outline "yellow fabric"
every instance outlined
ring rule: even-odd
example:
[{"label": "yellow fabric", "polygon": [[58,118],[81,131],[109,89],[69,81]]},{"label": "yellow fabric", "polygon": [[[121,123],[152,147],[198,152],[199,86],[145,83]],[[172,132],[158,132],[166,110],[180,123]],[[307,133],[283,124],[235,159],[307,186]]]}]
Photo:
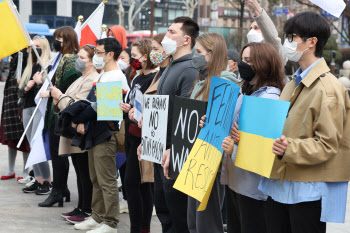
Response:
[{"label": "yellow fabric", "polygon": [[212,145],[202,140],[197,138],[197,139],[182,169],[173,187],[178,190],[192,197],[201,202],[198,211],[205,210],[211,191],[220,163],[222,157],[222,153],[216,148]]},{"label": "yellow fabric", "polygon": [[270,178],[271,172],[274,162],[275,156],[272,152],[273,143],[275,139],[266,138],[261,136],[248,133],[239,130],[240,137],[240,141],[238,147],[236,160],[235,162],[235,166],[250,171],[268,178]]},{"label": "yellow fabric", "polygon": [[29,47],[29,39],[26,33],[23,25],[18,17],[16,10],[13,6],[10,0],[6,0],[2,1],[0,0],[0,59],[1,59],[19,51],[24,48]]}]

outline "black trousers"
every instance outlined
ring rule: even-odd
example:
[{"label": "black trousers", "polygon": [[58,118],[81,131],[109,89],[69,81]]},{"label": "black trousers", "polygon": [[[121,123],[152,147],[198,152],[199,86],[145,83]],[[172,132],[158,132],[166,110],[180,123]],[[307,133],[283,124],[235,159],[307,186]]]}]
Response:
[{"label": "black trousers", "polygon": [[225,186],[225,191],[227,214],[227,233],[267,233],[266,223],[265,216],[266,215],[265,208],[265,201],[261,201],[257,200],[251,198],[237,193],[232,190],[227,186]]},{"label": "black trousers", "polygon": [[59,189],[63,191],[67,188],[68,175],[69,171],[69,162],[68,157],[63,157],[58,155],[59,143],[59,141],[60,137],[54,134],[54,127],[53,127],[49,129],[49,138],[50,152],[52,161],[53,177],[53,188]]},{"label": "black trousers", "polygon": [[119,169],[119,173],[121,180],[122,185],[122,189],[123,199],[126,200],[127,200],[127,197],[125,187],[125,176],[127,164],[127,162],[125,162]]},{"label": "black trousers", "polygon": [[83,152],[85,153],[72,154],[71,157],[73,165],[74,166],[77,178],[78,196],[79,197],[78,204],[78,208],[88,213],[91,213],[92,190],[92,184],[90,178],[89,172],[88,157],[88,152]]},{"label": "black trousers", "polygon": [[133,233],[140,233],[142,229],[150,229],[150,224],[152,216],[153,208],[153,201],[152,188],[151,183],[141,183],[141,177],[139,164],[137,152],[137,148],[141,142],[141,138],[140,138],[131,135],[126,138],[125,145],[127,160],[124,183],[127,196],[127,200],[128,204],[131,229],[130,232]]},{"label": "black trousers", "polygon": [[187,221],[187,208],[188,196],[185,194],[173,188],[174,182],[175,184],[175,179],[171,180],[166,179],[164,175],[163,169],[161,165],[154,163],[154,202],[156,210],[157,215],[161,223],[163,233],[189,233]]},{"label": "black trousers", "polygon": [[306,202],[295,204],[282,204],[277,202],[270,198],[266,202],[266,216],[268,232],[271,233],[326,233],[326,223],[320,221],[321,215],[321,201]]}]

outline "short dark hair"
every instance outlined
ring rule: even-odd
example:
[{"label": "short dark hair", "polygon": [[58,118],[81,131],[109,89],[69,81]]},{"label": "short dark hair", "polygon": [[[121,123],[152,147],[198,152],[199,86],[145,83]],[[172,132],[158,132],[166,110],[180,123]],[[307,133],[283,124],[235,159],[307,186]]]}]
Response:
[{"label": "short dark hair", "polygon": [[294,33],[300,36],[305,42],[308,38],[315,37],[318,39],[316,46],[315,55],[317,57],[322,57],[323,51],[326,44],[331,34],[329,25],[327,22],[327,20],[318,14],[311,12],[304,12],[298,14],[286,21],[284,28],[284,32],[288,35]]},{"label": "short dark hair", "polygon": [[187,35],[191,37],[191,48],[193,48],[194,47],[196,38],[199,36],[199,27],[197,23],[192,18],[184,16],[182,16],[174,19],[173,23],[183,23],[181,30]]},{"label": "short dark hair", "polygon": [[53,35],[56,38],[62,38],[63,40],[63,44],[61,50],[62,51],[56,51],[64,54],[70,54],[77,53],[79,50],[79,46],[78,39],[77,35],[75,31],[72,27],[68,26],[64,26],[57,29],[56,29]]},{"label": "short dark hair", "polygon": [[114,60],[117,61],[122,51],[122,47],[120,43],[119,43],[117,39],[110,37],[109,38],[99,39],[101,40],[96,40],[96,44],[99,45],[104,45],[104,48],[106,52],[114,52]]}]

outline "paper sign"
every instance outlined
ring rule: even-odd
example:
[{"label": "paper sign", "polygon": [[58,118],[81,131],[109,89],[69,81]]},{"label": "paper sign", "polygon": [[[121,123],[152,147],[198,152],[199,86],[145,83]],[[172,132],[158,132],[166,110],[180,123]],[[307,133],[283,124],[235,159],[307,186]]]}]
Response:
[{"label": "paper sign", "polygon": [[141,150],[141,159],[161,164],[162,159],[166,148],[168,113],[169,97],[168,95],[144,95],[143,108],[143,125],[142,129]]},{"label": "paper sign", "polygon": [[141,121],[140,120],[142,116],[143,97],[143,95],[141,91],[140,90],[136,90],[135,98],[134,103],[134,117],[137,121]]},{"label": "paper sign", "polygon": [[271,174],[272,168],[274,162],[275,156],[272,152],[273,143],[276,139],[281,137],[284,125],[290,104],[290,102],[256,97],[248,96],[244,96],[243,99],[240,115],[239,125],[240,141],[238,147],[235,165],[236,166],[263,176],[269,178]]},{"label": "paper sign", "polygon": [[97,83],[96,86],[97,108],[97,121],[105,121],[107,120],[112,121],[118,121],[123,120],[123,112],[120,108],[119,103],[123,103],[123,98],[122,81],[117,81],[115,82],[111,82]]},{"label": "paper sign", "polygon": [[340,17],[346,6],[345,2],[342,0],[310,0],[310,1],[324,10],[338,18]]},{"label": "paper sign", "polygon": [[174,185],[175,188],[182,192],[183,192],[201,202],[198,211],[205,210],[211,191],[222,157],[223,150],[221,148],[223,139],[229,135],[232,120],[234,111],[240,88],[239,86],[230,81],[213,76],[211,79],[211,83],[210,92],[206,114],[207,117],[205,125],[202,129],[184,165]]},{"label": "paper sign", "polygon": [[197,138],[201,128],[199,126],[200,120],[203,115],[205,115],[207,103],[203,101],[195,100],[176,96],[173,114],[172,132],[171,145],[170,157],[169,172],[169,177],[176,179],[184,164]]}]

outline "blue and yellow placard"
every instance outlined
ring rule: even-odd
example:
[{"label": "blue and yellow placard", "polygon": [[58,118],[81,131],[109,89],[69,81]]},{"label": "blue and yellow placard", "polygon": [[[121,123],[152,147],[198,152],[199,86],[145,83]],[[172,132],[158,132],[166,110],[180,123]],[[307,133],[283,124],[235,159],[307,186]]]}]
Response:
[{"label": "blue and yellow placard", "polygon": [[207,117],[206,122],[194,144],[192,149],[173,187],[201,202],[198,211],[205,210],[215,179],[222,157],[223,150],[221,148],[223,139],[229,135],[234,111],[240,88],[239,86],[227,80],[212,76],[211,81],[210,92],[206,114]]},{"label": "blue and yellow placard", "polygon": [[111,82],[97,83],[96,86],[97,109],[97,117],[98,121],[103,121],[107,120],[112,121],[118,121],[123,120],[123,112],[120,108],[119,103],[123,102],[123,96],[122,81],[117,81],[115,82]]},{"label": "blue and yellow placard", "polygon": [[249,96],[245,96],[244,95],[240,114],[239,127],[240,141],[238,147],[235,165],[236,166],[263,176],[269,178],[271,174],[272,168],[274,162],[275,156],[272,152],[273,143],[276,139],[281,137],[284,125],[290,104],[290,102],[256,97]]}]

